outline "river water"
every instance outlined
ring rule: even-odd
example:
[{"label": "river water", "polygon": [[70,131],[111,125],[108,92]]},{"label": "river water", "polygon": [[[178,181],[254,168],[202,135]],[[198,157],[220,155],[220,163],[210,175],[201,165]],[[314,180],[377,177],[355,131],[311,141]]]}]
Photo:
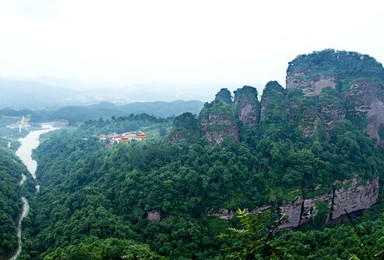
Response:
[{"label": "river water", "polygon": [[[37,162],[32,159],[32,153],[33,149],[37,148],[40,142],[39,139],[40,135],[56,129],[52,125],[48,124],[42,124],[43,129],[41,130],[32,131],[25,137],[18,140],[21,144],[16,153],[16,154],[26,166],[35,181],[36,181],[36,177],[35,173],[37,168]],[[22,239],[21,241],[22,223],[23,219],[28,215],[30,207],[28,201],[24,196],[21,199],[23,203],[23,207],[22,211],[17,227],[18,244],[18,248],[14,256],[9,259],[12,260],[16,260],[20,254],[22,250]],[[19,184],[23,185],[27,177],[23,173]],[[40,187],[36,183],[36,191],[38,192]]]}]

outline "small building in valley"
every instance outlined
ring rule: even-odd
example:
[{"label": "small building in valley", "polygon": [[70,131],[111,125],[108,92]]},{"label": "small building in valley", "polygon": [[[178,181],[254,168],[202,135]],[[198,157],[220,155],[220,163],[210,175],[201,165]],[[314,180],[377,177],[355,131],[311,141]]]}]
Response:
[{"label": "small building in valley", "polygon": [[101,141],[107,143],[129,143],[133,140],[139,141],[143,141],[147,139],[147,135],[145,133],[141,132],[125,132],[127,133],[119,134],[115,133],[107,134],[102,134],[97,137],[99,141]]}]

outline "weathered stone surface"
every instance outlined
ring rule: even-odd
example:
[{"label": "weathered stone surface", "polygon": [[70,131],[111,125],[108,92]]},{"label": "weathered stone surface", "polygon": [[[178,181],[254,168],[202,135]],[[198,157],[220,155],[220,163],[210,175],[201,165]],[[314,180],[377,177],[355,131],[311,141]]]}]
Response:
[{"label": "weathered stone surface", "polygon": [[[326,202],[329,212],[326,222],[337,219],[345,214],[344,209],[350,213],[370,208],[373,204],[377,203],[379,191],[379,178],[363,183],[361,178],[353,178],[353,179],[342,181],[335,181],[334,185],[343,187],[335,189],[334,193],[328,193],[310,198],[303,199],[303,196],[298,196],[294,202],[285,203],[279,207],[279,213],[288,217],[279,227],[279,230],[291,229],[303,224],[309,223],[318,213],[318,209],[316,207],[316,201]],[[232,219],[236,214],[236,212],[222,209],[218,213],[208,214],[211,216],[216,216],[222,219]],[[264,206],[264,207],[254,209],[251,213],[257,213],[271,206]]]},{"label": "weathered stone surface", "polygon": [[259,110],[259,102],[257,96],[258,94],[256,89],[252,87],[248,86],[244,86],[243,88],[239,89],[234,92],[235,93],[234,102],[237,109],[237,115],[241,122],[246,125],[250,127],[254,126],[258,123],[260,111]]},{"label": "weathered stone surface", "polygon": [[320,111],[319,116],[321,119],[325,132],[328,136],[329,138],[329,132],[337,126],[339,122],[345,119],[345,112],[341,109],[332,107],[333,104],[329,104],[329,105],[325,107],[321,107]]},{"label": "weathered stone surface", "polygon": [[354,179],[342,181],[335,181],[334,185],[350,186],[347,188],[343,188],[335,189],[334,194],[330,193],[303,200],[300,196],[294,203],[286,203],[280,207],[281,213],[287,215],[288,217],[287,221],[280,226],[279,229],[289,229],[310,222],[312,217],[316,216],[319,212],[316,208],[315,201],[327,202],[330,213],[327,218],[327,222],[338,218],[341,216],[345,215],[344,209],[349,212],[353,212],[369,208],[377,202],[379,191],[379,179],[377,178],[366,183],[361,183],[361,178],[352,178]]},{"label": "weathered stone surface", "polygon": [[167,141],[170,143],[176,143],[180,141],[185,141],[189,143],[192,143],[197,142],[200,137],[200,130],[199,125],[197,120],[193,114],[189,112],[186,112],[176,117],[173,122],[173,126],[168,136]]},{"label": "weathered stone surface", "polygon": [[[321,124],[324,128],[326,135],[328,136],[329,131],[337,125],[339,121],[345,118],[345,114],[338,106],[337,108],[338,102],[320,105],[318,100],[313,99],[313,105],[305,105],[306,109],[302,108],[303,104],[293,104],[293,108],[288,107],[288,114],[291,121],[295,120],[296,114],[291,112],[295,108],[301,109],[302,120],[299,126],[305,137],[311,137],[316,133],[318,125]],[[288,72],[286,78],[287,89],[298,89],[303,92],[304,96],[311,97],[317,97],[321,95],[323,91],[323,89],[328,87],[334,89],[336,88],[336,77],[323,74],[317,75],[317,71],[294,71],[292,72]]]},{"label": "weathered stone surface", "polygon": [[288,100],[286,108],[286,112],[288,120],[292,123],[297,124],[302,117],[303,111],[303,101],[301,98],[297,98],[293,99],[292,98]]},{"label": "weathered stone surface", "polygon": [[185,132],[181,131],[173,131],[173,132],[169,134],[167,138],[167,142],[170,143],[174,144],[183,140],[185,140],[186,136],[185,137]]},{"label": "weathered stone surface", "polygon": [[239,142],[239,130],[234,118],[230,115],[224,118],[222,115],[216,114],[209,114],[208,116],[201,119],[200,124],[202,129],[203,135],[205,135],[207,142],[213,145],[219,145],[225,140],[223,139],[229,138],[236,142]]},{"label": "weathered stone surface", "polygon": [[286,215],[287,217],[286,221],[279,226],[279,230],[289,229],[293,227],[297,227],[300,224],[301,214],[303,199],[300,195],[294,203],[288,203],[283,205],[279,208],[281,215]]},{"label": "weathered stone surface", "polygon": [[241,122],[242,122],[246,125],[250,126],[251,127],[257,124],[258,120],[258,111],[257,106],[249,104],[243,104],[241,108],[239,109],[238,116]]},{"label": "weathered stone surface", "polygon": [[[317,122],[323,129],[326,137],[330,138],[331,130],[335,128],[339,122],[348,119],[360,129],[365,129],[369,136],[377,140],[376,146],[384,145],[384,67],[372,57],[354,52],[339,51],[333,50],[324,50],[319,52],[315,52],[305,55],[300,55],[290,62],[287,70],[286,83],[286,88],[292,93],[293,90],[302,92],[307,100],[311,97],[315,99],[316,106],[314,111],[321,122]],[[309,137],[315,132],[317,124],[310,124],[315,123],[314,116],[305,118],[305,106],[302,106],[302,114],[297,114],[298,109],[291,109],[296,111],[290,111],[290,106],[288,109],[290,122],[301,123],[297,118],[304,118],[304,126],[300,125],[305,133],[304,135]]]},{"label": "weathered stone surface", "polygon": [[383,91],[379,86],[374,83],[370,81],[364,80],[360,80],[362,81],[357,81],[352,84],[349,91],[343,93],[344,98],[349,105],[349,111],[346,111],[352,114],[356,114],[361,113],[366,115],[369,119],[369,123],[366,129],[367,132],[371,138],[376,138],[377,140],[376,145],[383,145],[384,143],[379,134],[379,130],[380,126],[384,124],[384,96]]},{"label": "weathered stone surface", "polygon": [[312,198],[305,199],[303,205],[303,211],[301,212],[301,216],[300,225],[303,224],[309,223],[312,219],[312,218],[318,214],[318,210],[316,207],[316,201],[325,202],[327,203],[328,210],[330,211],[332,206],[332,193],[328,193],[322,195],[316,196]]},{"label": "weathered stone surface", "polygon": [[306,96],[316,96],[320,95],[323,89],[327,87],[334,88],[336,87],[336,81],[335,77],[322,74],[314,77],[308,77],[308,72],[297,71],[293,72],[287,73],[286,82],[286,89],[301,89]]},{"label": "weathered stone surface", "polygon": [[[206,215],[211,216],[216,216],[220,218],[221,219],[229,220],[236,216],[237,212],[223,208],[218,211],[220,212],[214,213],[209,213]],[[256,214],[267,209],[271,207],[272,206],[265,206],[254,209],[250,212],[247,208],[246,211],[248,213]]]},{"label": "weathered stone surface", "polygon": [[211,213],[207,215],[210,216],[216,216],[220,218],[221,219],[229,220],[233,218],[236,214],[236,212],[234,211],[228,210],[224,208],[223,208],[218,211],[220,212],[215,213]]},{"label": "weathered stone surface", "polygon": [[200,111],[198,120],[200,127],[201,134],[204,136],[209,144],[214,146],[219,145],[225,140],[231,140],[235,142],[239,142],[239,128],[235,120],[234,105],[232,101],[231,93],[226,89],[221,89],[216,95],[215,100],[209,103],[205,103],[203,109]]},{"label": "weathered stone surface", "polygon": [[308,110],[304,113],[303,118],[299,127],[303,133],[304,137],[311,137],[316,133],[319,122],[319,118],[316,112],[317,111],[310,111]]},{"label": "weathered stone surface", "polygon": [[364,209],[367,209],[377,202],[379,191],[379,178],[374,179],[374,180],[367,183],[362,183],[361,178],[353,178],[355,179],[348,180],[341,182],[336,182],[336,184],[341,184],[348,187],[338,189],[335,191],[334,198],[334,202],[332,214],[332,220],[336,219],[345,214],[345,209],[348,212],[352,212]]},{"label": "weathered stone surface", "polygon": [[149,220],[158,221],[162,220],[162,214],[158,211],[149,211],[151,212],[147,212],[147,219]]}]

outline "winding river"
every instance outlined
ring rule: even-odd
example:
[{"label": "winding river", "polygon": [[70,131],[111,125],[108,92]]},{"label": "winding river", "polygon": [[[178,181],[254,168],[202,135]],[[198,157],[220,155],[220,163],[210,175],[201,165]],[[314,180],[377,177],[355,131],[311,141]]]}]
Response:
[{"label": "winding river", "polygon": [[[41,130],[32,131],[24,138],[20,138],[18,141],[22,144],[16,152],[16,154],[22,161],[26,166],[32,177],[36,182],[36,177],[35,173],[37,168],[37,162],[32,159],[32,153],[33,149],[37,148],[40,142],[39,139],[40,135],[56,129],[50,124],[42,124],[43,129]],[[18,222],[17,229],[18,244],[18,248],[14,256],[11,257],[10,260],[16,260],[20,254],[22,250],[22,241],[21,237],[22,227],[22,222],[24,218],[28,215],[30,207],[28,201],[24,196],[21,199],[23,203],[22,213]],[[23,185],[27,177],[23,173],[19,184]],[[40,187],[37,183],[36,186],[36,191],[38,192]]]}]

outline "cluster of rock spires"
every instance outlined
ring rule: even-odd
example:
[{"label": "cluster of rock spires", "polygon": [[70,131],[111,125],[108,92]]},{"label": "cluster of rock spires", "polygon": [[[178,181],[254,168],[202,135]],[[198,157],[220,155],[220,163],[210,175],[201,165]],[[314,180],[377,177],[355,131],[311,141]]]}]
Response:
[{"label": "cluster of rock spires", "polygon": [[[235,91],[233,100],[231,93],[226,89],[222,89],[217,93],[214,102],[206,103],[194,123],[199,124],[185,126],[177,125],[169,136],[168,140],[173,143],[183,140],[191,142],[203,136],[210,145],[220,145],[224,140],[229,139],[235,142],[240,142],[240,128],[245,127],[255,128],[264,123],[288,120],[297,125],[305,137],[311,137],[315,134],[319,127],[323,129],[327,138],[332,129],[336,127],[339,122],[346,118],[362,124],[367,123],[364,127],[369,136],[376,139],[376,145],[384,145],[384,70],[380,63],[368,56],[352,52],[327,50],[306,55],[298,56],[294,61],[290,62],[287,71],[285,90],[276,80],[267,83],[259,102],[257,89],[249,86],[245,86]],[[331,65],[313,62],[323,55],[325,60],[331,60]],[[187,116],[190,124],[192,115],[187,113],[180,116],[176,121],[180,122]],[[192,140],[186,138],[192,135]],[[354,65],[350,69],[350,64]]]},{"label": "cluster of rock spires", "polygon": [[258,94],[255,88],[249,86],[245,86],[235,92],[234,102],[230,91],[224,88],[217,93],[214,101],[210,103],[206,103],[200,113],[199,118],[195,119],[193,130],[190,126],[178,124],[181,121],[185,121],[192,122],[191,117],[195,117],[191,114],[187,113],[181,115],[175,119],[174,128],[170,135],[168,137],[168,141],[173,143],[184,140],[191,142],[191,139],[188,139],[187,136],[192,136],[200,138],[200,136],[204,136],[209,144],[216,145],[220,145],[225,139],[229,139],[238,142],[240,141],[239,128],[239,124],[243,124],[249,127],[254,127],[260,122],[260,103],[258,99]]},{"label": "cluster of rock spires", "polygon": [[[235,91],[233,100],[231,93],[226,89],[221,89],[217,94],[214,101],[205,104],[197,119],[189,112],[176,118],[174,127],[167,140],[172,143],[183,141],[192,143],[203,137],[209,144],[215,146],[220,145],[226,140],[233,142],[240,142],[242,128],[256,128],[266,124],[278,123],[284,121],[297,125],[304,137],[311,138],[321,130],[325,138],[330,138],[331,132],[344,118],[349,120],[367,133],[371,138],[376,140],[376,146],[384,146],[384,69],[381,64],[371,57],[353,52],[326,50],[299,56],[289,64],[286,77],[286,90],[276,80],[267,83],[260,100],[256,88],[245,86]],[[282,229],[291,228],[308,222],[310,218],[317,214],[316,201],[324,202],[329,210],[327,221],[335,221],[345,214],[344,209],[354,212],[366,209],[377,202],[379,190],[379,180],[375,179],[364,183],[358,178],[346,180],[350,187],[337,189],[330,193],[311,198],[303,198],[299,196],[296,201],[283,204],[280,208],[280,212],[289,216],[287,222],[282,225]],[[224,209],[220,213],[214,214],[222,218],[232,218],[235,213]]]}]

